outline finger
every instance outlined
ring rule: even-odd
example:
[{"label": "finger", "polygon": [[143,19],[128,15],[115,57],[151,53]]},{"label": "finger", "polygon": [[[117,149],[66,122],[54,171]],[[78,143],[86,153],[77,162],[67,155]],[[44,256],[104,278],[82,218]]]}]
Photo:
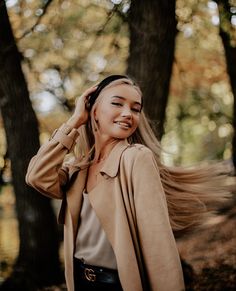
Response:
[{"label": "finger", "polygon": [[90,96],[92,92],[94,92],[97,88],[98,86],[96,85],[94,86],[93,86],[84,91],[84,93],[80,96],[75,99],[75,105],[77,104],[79,100],[83,99],[84,103],[87,103]]},{"label": "finger", "polygon": [[98,87],[91,87],[85,91],[80,98],[82,98],[79,100],[83,100],[83,101],[85,104],[86,109],[88,109],[90,107],[89,104],[89,99],[91,95],[96,89]]},{"label": "finger", "polygon": [[96,90],[97,88],[97,86],[95,86],[88,88],[82,95],[82,96],[86,96],[90,94]]}]

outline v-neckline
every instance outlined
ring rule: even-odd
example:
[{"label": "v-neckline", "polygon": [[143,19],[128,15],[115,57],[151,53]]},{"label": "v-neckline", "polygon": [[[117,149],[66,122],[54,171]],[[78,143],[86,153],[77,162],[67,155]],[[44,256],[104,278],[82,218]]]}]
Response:
[{"label": "v-neckline", "polygon": [[[85,190],[84,190],[87,195],[88,195],[94,190],[95,190],[102,181],[102,180],[97,183],[96,184],[89,192],[87,189],[87,184],[89,175],[90,165],[87,172],[87,174],[85,186]],[[98,172],[97,175],[94,176],[97,176],[101,174],[101,169],[103,168],[103,164],[102,166]]]}]

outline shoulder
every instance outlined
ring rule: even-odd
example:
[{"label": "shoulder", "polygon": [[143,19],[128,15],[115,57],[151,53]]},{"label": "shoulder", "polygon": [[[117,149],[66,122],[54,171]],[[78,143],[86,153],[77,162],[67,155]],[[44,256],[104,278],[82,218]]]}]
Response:
[{"label": "shoulder", "polygon": [[145,160],[149,158],[153,158],[154,156],[153,152],[146,146],[142,144],[131,144],[123,151],[122,156],[122,160],[124,160],[126,162],[133,162],[137,160],[141,160],[145,159]]},{"label": "shoulder", "polygon": [[159,176],[159,167],[155,156],[151,149],[150,149],[144,145],[140,144],[132,144],[127,147],[124,151],[121,157],[120,166],[120,173],[125,173],[128,177],[132,176],[143,181],[147,175],[149,176],[151,175],[156,177],[157,172]]},{"label": "shoulder", "polygon": [[152,149],[150,149],[146,146],[145,145],[136,143],[137,144],[130,144],[126,149],[124,152],[124,154],[132,154],[136,155],[143,154],[153,154],[151,150]]}]

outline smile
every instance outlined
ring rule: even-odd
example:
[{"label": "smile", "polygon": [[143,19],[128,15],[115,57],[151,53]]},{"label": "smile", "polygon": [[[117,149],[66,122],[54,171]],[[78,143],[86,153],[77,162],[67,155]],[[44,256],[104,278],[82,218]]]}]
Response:
[{"label": "smile", "polygon": [[113,122],[121,126],[122,127],[127,128],[131,128],[131,124],[127,122],[117,121],[115,122]]}]

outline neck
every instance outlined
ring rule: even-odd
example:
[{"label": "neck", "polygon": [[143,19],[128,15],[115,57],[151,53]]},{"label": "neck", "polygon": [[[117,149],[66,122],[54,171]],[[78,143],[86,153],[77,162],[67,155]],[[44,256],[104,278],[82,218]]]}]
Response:
[{"label": "neck", "polygon": [[94,160],[97,161],[105,160],[106,159],[113,148],[119,141],[119,139],[111,139],[107,140],[100,138],[98,140],[98,137],[95,141],[95,156]]}]

